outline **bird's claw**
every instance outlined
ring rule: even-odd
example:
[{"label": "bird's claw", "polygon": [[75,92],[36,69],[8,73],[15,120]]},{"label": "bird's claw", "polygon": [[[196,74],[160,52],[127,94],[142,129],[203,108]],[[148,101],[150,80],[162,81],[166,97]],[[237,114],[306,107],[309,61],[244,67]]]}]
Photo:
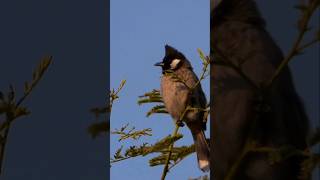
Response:
[{"label": "bird's claw", "polygon": [[180,120],[179,119],[176,123],[179,127],[183,127],[184,125],[184,123]]}]

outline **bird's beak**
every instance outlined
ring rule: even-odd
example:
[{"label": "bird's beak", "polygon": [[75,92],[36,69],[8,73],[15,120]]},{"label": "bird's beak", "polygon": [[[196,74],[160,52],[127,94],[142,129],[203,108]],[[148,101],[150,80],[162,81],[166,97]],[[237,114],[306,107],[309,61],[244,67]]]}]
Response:
[{"label": "bird's beak", "polygon": [[160,67],[164,66],[164,63],[163,62],[159,62],[153,65],[156,66],[162,66]]}]

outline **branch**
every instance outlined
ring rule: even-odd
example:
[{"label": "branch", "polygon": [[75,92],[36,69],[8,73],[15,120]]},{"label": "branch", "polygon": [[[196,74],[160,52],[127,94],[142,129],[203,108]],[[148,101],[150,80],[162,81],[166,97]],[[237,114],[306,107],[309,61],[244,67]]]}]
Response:
[{"label": "branch", "polygon": [[296,40],[293,46],[289,52],[287,56],[282,62],[276,70],[272,77],[266,83],[266,87],[267,87],[271,86],[274,81],[275,81],[282,71],[284,67],[286,67],[290,60],[292,60],[294,56],[298,55],[302,49],[303,49],[313,44],[318,41],[319,41],[320,38],[318,37],[313,41],[304,45],[300,45],[304,37],[304,36],[309,29],[308,26],[310,20],[313,14],[319,6],[319,0],[312,0],[308,6],[302,5],[299,6],[303,13],[302,17],[298,24],[298,27],[300,31]]},{"label": "branch", "polygon": [[[113,158],[110,162],[113,163],[118,162],[139,156],[145,156],[152,153],[161,153],[160,155],[150,160],[149,161],[150,166],[164,165],[164,167],[161,179],[164,180],[169,170],[175,166],[180,162],[186,157],[195,151],[193,146],[195,145],[178,147],[174,147],[174,143],[182,137],[182,135],[178,134],[179,126],[180,125],[176,124],[174,132],[169,136],[160,141],[153,145],[147,146],[147,143],[145,143],[141,146],[137,147],[132,145],[129,149],[128,148],[123,156],[121,153],[122,147],[118,149]],[[149,103],[158,103],[147,112],[147,117],[155,113],[163,113],[168,114],[168,113],[164,105],[164,103],[159,91],[154,89],[150,92],[146,93],[139,97],[138,103],[139,105]],[[210,64],[210,60],[209,57],[205,57],[201,50],[199,48],[198,50],[201,59],[203,63],[203,70],[200,76],[198,81],[191,87],[189,87],[185,80],[179,77],[172,71],[168,71],[165,75],[170,75],[174,80],[183,84],[189,89],[191,94],[195,88],[200,85],[201,81],[205,79],[208,75],[208,68]],[[187,105],[184,110],[181,114],[179,120],[176,122],[182,122],[185,116],[188,111],[204,111],[205,117],[209,116],[208,115],[208,108],[191,107]],[[132,128],[129,132],[123,132],[123,130],[118,130],[114,131],[114,134],[118,134],[121,136],[119,140],[123,140],[129,138],[135,133],[131,133]],[[171,166],[169,166],[171,161],[175,163]],[[147,135],[138,131],[142,136]]]},{"label": "branch", "polygon": [[108,99],[106,104],[104,107],[100,107],[92,108],[90,111],[95,114],[96,118],[97,119],[98,119],[100,115],[105,115],[105,121],[101,122],[98,122],[91,125],[87,128],[88,133],[91,134],[92,138],[96,138],[99,135],[103,133],[107,133],[110,129],[110,125],[109,118],[111,114],[112,107],[115,100],[119,99],[119,97],[118,95],[123,88],[126,82],[126,80],[122,80],[117,90],[113,89],[108,93]]},{"label": "branch", "polygon": [[[151,128],[147,128],[142,130],[139,130],[135,131],[135,127],[130,128],[132,129],[127,130],[127,128],[129,124],[126,125],[120,129],[121,130],[115,129],[115,130],[111,132],[111,134],[115,134],[120,135],[119,142],[123,140],[125,140],[131,138],[135,140],[136,140],[143,136],[152,136],[152,130]],[[127,131],[127,132],[125,131],[126,129]]]},{"label": "branch", "polygon": [[[136,147],[138,146],[130,146],[130,148],[126,150],[125,154],[123,156],[121,153],[123,147],[119,148],[116,152],[114,156],[114,159],[111,159],[110,163],[113,163],[128,159],[134,157],[140,156],[144,156],[148,155],[152,153],[159,153],[157,152],[164,153],[164,152],[167,153],[168,151],[167,149],[169,145],[180,139],[183,137],[181,134],[177,134],[176,136],[170,136],[170,135],[157,142],[153,145],[148,146],[147,147],[148,143],[143,143],[143,145]],[[154,163],[150,162],[150,166],[154,166]]]},{"label": "branch", "polygon": [[[173,141],[172,143],[169,147],[169,151],[166,161],[163,171],[162,175],[161,180],[165,180],[165,178],[167,174],[169,166],[170,158],[171,158],[172,150],[174,145]],[[177,124],[176,126],[172,136],[176,136],[178,132],[179,128],[179,127]]]},{"label": "branch", "polygon": [[180,156],[176,159],[178,160],[175,160],[174,164],[171,165],[168,170],[169,170],[169,171],[183,160],[189,155],[195,152],[195,146],[194,144],[187,147],[182,147],[180,148],[184,148],[176,153]]},{"label": "branch", "polygon": [[[196,82],[194,86],[190,87],[186,84],[186,82],[179,77],[177,76],[173,76],[175,77],[181,82],[189,89],[190,93],[193,93],[193,90],[200,84],[202,80],[204,80],[206,76],[205,75],[208,69],[208,67],[210,63],[210,59],[207,57],[205,57],[203,52],[199,49],[198,48],[198,52],[203,63],[203,70],[198,81]],[[161,180],[165,180],[166,175],[169,170],[169,164],[174,144],[172,143],[169,147],[169,152],[166,161],[163,171],[162,175]],[[191,107],[187,105],[185,109],[181,115],[179,121],[182,122],[185,116],[188,111],[206,111],[205,109],[199,108]],[[179,127],[177,124],[174,132],[173,135],[174,136],[178,133]],[[180,162],[183,158],[182,158],[178,161]],[[174,165],[170,167],[172,168]]]},{"label": "branch", "polygon": [[4,130],[4,134],[2,140],[1,139],[0,160],[0,175],[2,172],[3,168],[3,164],[5,149],[7,143],[7,139],[10,131],[11,125],[12,122],[19,117],[22,116],[29,114],[31,112],[29,112],[24,108],[19,106],[24,102],[34,89],[42,78],[44,74],[47,70],[52,61],[53,56],[49,56],[43,58],[39,65],[33,73],[33,78],[31,84],[27,82],[25,82],[25,87],[24,94],[15,104],[14,99],[15,93],[13,88],[14,87],[10,86],[11,92],[8,98],[8,103],[7,101],[6,103],[4,99],[2,99],[4,105],[8,107],[6,112],[6,121],[0,125],[0,132]]}]

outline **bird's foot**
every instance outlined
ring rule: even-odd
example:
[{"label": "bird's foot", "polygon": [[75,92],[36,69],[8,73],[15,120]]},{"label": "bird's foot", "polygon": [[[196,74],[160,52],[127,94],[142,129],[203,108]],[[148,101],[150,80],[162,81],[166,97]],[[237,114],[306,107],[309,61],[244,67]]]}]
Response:
[{"label": "bird's foot", "polygon": [[184,125],[185,124],[181,121],[183,120],[179,120],[175,123],[180,127],[183,127]]}]

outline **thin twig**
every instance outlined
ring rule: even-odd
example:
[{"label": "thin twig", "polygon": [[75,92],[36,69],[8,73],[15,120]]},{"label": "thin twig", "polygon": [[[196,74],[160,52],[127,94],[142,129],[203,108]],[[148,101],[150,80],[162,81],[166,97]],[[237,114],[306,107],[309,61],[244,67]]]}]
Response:
[{"label": "thin twig", "polygon": [[225,179],[226,180],[233,180],[236,173],[239,168],[239,167],[250,150],[251,148],[252,150],[252,145],[247,139],[247,141],[244,147],[244,150],[240,155],[232,166]]},{"label": "thin twig", "polygon": [[300,46],[297,51],[300,52],[309,47],[310,47],[318,42],[319,42],[320,39],[319,38],[315,38],[315,39],[305,44]]},{"label": "thin twig", "polygon": [[[299,54],[301,49],[300,45],[303,39],[305,34],[308,30],[308,25],[311,18],[317,7],[317,1],[312,1],[310,5],[309,4],[308,9],[305,10],[302,19],[301,23],[302,22],[298,36],[293,46],[289,52],[287,56],[281,63],[276,70],[272,77],[267,81],[266,86],[267,87],[271,86],[272,84],[280,74],[284,68],[285,67],[286,67],[290,60],[292,60],[295,55]],[[308,44],[306,45],[308,46],[304,45],[305,47],[309,46]]]},{"label": "thin twig", "polygon": [[111,160],[110,163],[114,163],[128,159],[139,156],[141,155],[136,155],[138,156],[129,156],[117,159]]},{"label": "thin twig", "polygon": [[[194,86],[190,87],[185,83],[187,82],[182,81],[183,84],[189,89],[190,93],[193,93],[193,91],[201,82],[201,81],[205,79],[207,70],[210,63],[210,59],[204,57],[204,56],[201,50],[199,48],[198,51],[200,55],[200,57],[203,62],[204,67],[199,79],[195,84]],[[174,145],[174,143],[172,143],[169,147],[169,151],[163,171],[163,173],[161,179],[161,180],[165,180],[166,175],[169,170],[170,169],[181,161],[182,159],[181,160],[176,162],[175,165],[174,165],[169,168],[169,164],[172,152],[172,149]],[[188,106],[186,106],[185,109],[181,115],[179,121],[183,122],[182,121],[184,118],[187,112],[191,110],[192,111],[196,109],[198,110],[200,108],[195,108]],[[179,125],[176,125],[175,132],[174,130],[173,136],[177,136],[175,135],[177,134],[179,129]]]},{"label": "thin twig", "polygon": [[1,143],[1,147],[0,160],[0,174],[1,176],[2,172],[3,167],[2,169],[4,157],[6,144],[10,129],[10,124],[7,129],[6,128],[4,133],[3,140]]},{"label": "thin twig", "polygon": [[[316,1],[315,1],[310,5],[306,11],[303,16],[301,30],[292,48],[286,58],[284,59],[276,70],[276,71],[271,78],[267,82],[263,88],[267,88],[271,86],[272,84],[280,74],[285,66],[289,63],[289,61],[293,59],[293,57],[299,53],[304,49],[314,44],[319,40],[318,38],[303,45],[300,45],[303,39],[305,34],[308,30],[307,28],[311,17],[317,6],[316,5]],[[244,147],[244,150],[232,166],[232,167],[226,178],[226,180],[231,180],[233,179],[243,160],[249,152],[271,152],[272,148],[262,148],[258,149],[250,142],[248,138]]]},{"label": "thin twig", "polygon": [[[1,132],[4,128],[5,129],[3,137],[3,141],[1,142],[0,157],[0,175],[2,174],[4,157],[6,144],[7,144],[7,139],[10,131],[11,125],[11,124],[17,116],[13,115],[8,116],[8,112],[7,115],[6,122],[2,123],[0,130]],[[19,108],[20,106],[26,99],[31,93],[34,88],[39,82],[42,79],[43,75],[44,74],[39,74],[41,75],[34,81],[33,81],[31,86],[18,101],[15,106],[15,109]],[[47,61],[43,61],[40,63],[45,62],[47,62],[46,63],[42,70],[43,73],[45,72],[51,63],[53,57],[51,56],[49,56]],[[41,67],[41,64],[40,65]]]},{"label": "thin twig", "polygon": [[[173,146],[174,146],[174,142],[173,141],[169,147],[169,151],[166,161],[163,171],[162,175],[161,180],[165,180],[165,178],[167,174],[167,173],[169,170],[169,164],[172,152]],[[176,126],[172,136],[173,137],[177,135],[179,128],[179,127],[177,124]]]},{"label": "thin twig", "polygon": [[184,160],[186,156],[182,158],[181,158],[178,160],[172,165],[168,168],[168,172],[169,171],[179,163],[183,160]]}]

